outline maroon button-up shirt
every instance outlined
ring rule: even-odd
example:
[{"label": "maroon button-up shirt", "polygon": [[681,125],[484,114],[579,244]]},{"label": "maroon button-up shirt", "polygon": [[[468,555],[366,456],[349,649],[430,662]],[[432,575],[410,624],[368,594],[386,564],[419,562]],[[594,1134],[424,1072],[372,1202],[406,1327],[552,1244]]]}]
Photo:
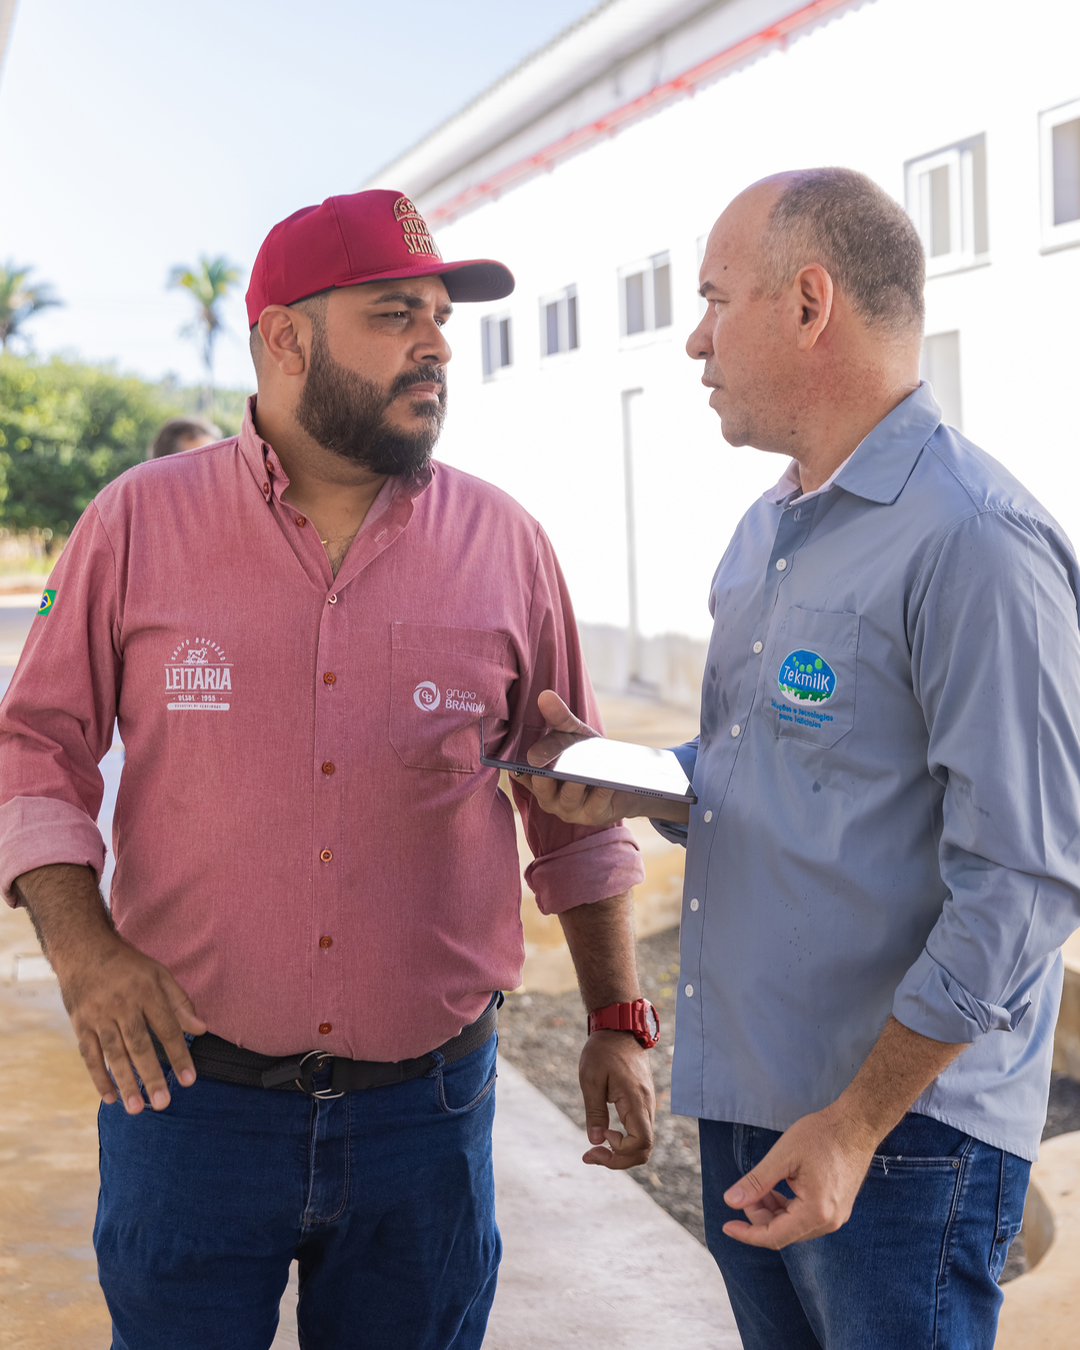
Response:
[{"label": "maroon button-up shirt", "polygon": [[[258,1051],[283,1055],[314,1047],[360,1059],[393,1060],[425,1053],[480,1015],[493,989],[516,986],[524,959],[513,810],[493,771],[480,766],[479,718],[496,738],[510,720],[537,722],[536,694],[549,686],[595,726],[597,713],[558,564],[539,525],[500,490],[438,462],[417,479],[388,481],[335,579],[315,528],[281,499],[289,484],[272,449],[257,436],[249,412],[239,438],[138,466],[108,486],[86,510],[53,573],[54,603],[35,623],[0,713],[0,884],[10,902],[13,878],[52,862],[103,865],[104,846],[95,824],[103,792],[99,767],[117,718],[127,752],[114,820],[112,912],[123,937],[170,967],[213,1032]],[[524,793],[518,800],[535,857],[527,876],[543,911],[554,912],[622,892],[642,877],[639,853],[628,830],[571,827],[540,811]]]}]

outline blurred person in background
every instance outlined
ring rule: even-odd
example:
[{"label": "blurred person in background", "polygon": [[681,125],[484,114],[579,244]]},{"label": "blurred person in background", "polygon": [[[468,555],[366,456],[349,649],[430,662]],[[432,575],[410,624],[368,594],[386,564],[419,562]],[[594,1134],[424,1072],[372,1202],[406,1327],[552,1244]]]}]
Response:
[{"label": "blurred person in background", "polygon": [[200,417],[181,417],[167,420],[155,435],[147,458],[153,459],[215,443],[222,439],[221,429],[208,420]]},{"label": "blurred person in background", "polygon": [[[1002,1296],[997,1281],[1017,1231],[1046,1113],[1064,941],[1080,922],[1080,575],[1072,546],[1051,515],[1003,467],[949,426],[919,373],[925,268],[922,246],[907,213],[869,178],[846,169],[779,174],[742,192],[712,227],[699,274],[706,311],[688,343],[728,444],[792,456],[781,478],[743,517],[711,583],[714,629],[703,682],[700,737],[676,750],[694,784],[694,807],[532,778],[535,796],[567,822],[593,825],[641,814],[687,848],[671,1110],[699,1118],[706,1239],[723,1274],[746,1350],[992,1350]],[[557,696],[544,693],[540,703],[553,727],[582,729]]]},{"label": "blurred person in background", "polygon": [[[276,225],[260,248],[247,298],[257,388],[238,437],[136,467],[104,489],[85,511],[52,577],[55,602],[36,622],[0,714],[0,880],[9,902],[26,905],[58,978],[87,1067],[100,1093],[100,1194],[94,1244],[117,1350],[267,1350],[292,1261],[299,1261],[298,1334],[309,1349],[480,1350],[502,1250],[494,1216],[491,1153],[498,991],[520,984],[524,956],[515,815],[494,770],[480,765],[482,716],[496,739],[509,724],[536,719],[536,695],[547,686],[596,715],[569,602],[551,546],[538,523],[499,490],[430,458],[444,419],[449,348],[444,331],[456,302],[500,299],[514,288],[508,269],[486,259],[446,263],[412,202],[395,192],[373,191],[331,198]],[[516,789],[533,858],[527,877],[542,909],[560,915],[590,1013],[639,1005],[629,888],[643,876],[638,849],[625,826],[566,827]],[[627,1131],[607,1131],[585,1160],[617,1168],[644,1162],[651,1150],[653,1097],[644,1036],[596,1029],[582,1052],[582,1085],[590,1122],[606,1121],[613,1100]],[[97,891],[105,848],[95,824],[115,714],[127,751],[115,817],[111,914]]]}]

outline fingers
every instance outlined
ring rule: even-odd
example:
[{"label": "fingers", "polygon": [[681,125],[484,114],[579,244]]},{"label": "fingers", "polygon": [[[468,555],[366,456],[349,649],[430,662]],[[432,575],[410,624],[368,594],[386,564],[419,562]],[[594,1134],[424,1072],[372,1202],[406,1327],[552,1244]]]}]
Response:
[{"label": "fingers", "polygon": [[549,726],[556,730],[575,732],[589,732],[590,728],[573,714],[560,696],[551,690],[544,690],[538,697],[538,707]]},{"label": "fingers", "polygon": [[760,1163],[725,1192],[723,1202],[733,1209],[743,1209],[761,1202],[762,1198],[770,1194],[779,1182],[789,1180],[791,1169],[783,1145],[783,1136],[763,1158]]},{"label": "fingers", "polygon": [[651,1154],[653,1145],[653,1126],[650,1112],[643,1110],[629,1111],[623,1122],[625,1134],[609,1128],[604,1133],[605,1148],[591,1148],[583,1157],[583,1161],[596,1165],[602,1165],[614,1170],[626,1169],[644,1164]]},{"label": "fingers", "polygon": [[88,1031],[78,1041],[79,1052],[95,1087],[105,1105],[113,1105],[117,1099],[115,1086],[109,1074],[104,1055],[97,1035]]},{"label": "fingers", "polygon": [[184,991],[165,967],[122,943],[116,943],[104,968],[109,972],[107,982],[96,978],[101,967],[94,967],[94,977],[70,980],[65,1000],[88,1072],[104,1103],[110,1105],[119,1098],[128,1114],[139,1114],[147,1101],[157,1111],[168,1107],[171,1097],[150,1031],[152,1027],[180,1084],[190,1086],[197,1078],[184,1033],[201,1034],[207,1030]]},{"label": "fingers", "polygon": [[586,1129],[590,1143],[596,1145],[603,1144],[609,1131],[609,1121],[607,1079],[607,1074],[590,1074],[582,1067],[579,1071],[579,1079],[585,1111]]}]

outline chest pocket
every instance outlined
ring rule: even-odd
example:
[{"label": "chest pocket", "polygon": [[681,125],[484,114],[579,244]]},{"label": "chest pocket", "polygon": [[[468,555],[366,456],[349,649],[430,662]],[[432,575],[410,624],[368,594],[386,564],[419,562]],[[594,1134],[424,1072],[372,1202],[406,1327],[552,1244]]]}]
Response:
[{"label": "chest pocket", "polygon": [[411,768],[463,772],[480,771],[480,718],[488,724],[506,724],[508,690],[518,674],[511,664],[509,638],[497,632],[400,622],[392,624],[390,740],[402,763]]},{"label": "chest pocket", "polygon": [[792,606],[774,631],[769,645],[764,670],[763,711],[776,738],[802,741],[828,749],[852,729],[855,715],[859,616],[855,613],[814,611]]}]

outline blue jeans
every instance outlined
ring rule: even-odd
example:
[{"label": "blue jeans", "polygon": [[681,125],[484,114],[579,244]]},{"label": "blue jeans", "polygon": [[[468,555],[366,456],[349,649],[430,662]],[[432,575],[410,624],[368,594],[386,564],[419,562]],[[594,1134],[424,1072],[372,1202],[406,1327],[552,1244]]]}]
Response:
[{"label": "blue jeans", "polygon": [[[201,1076],[190,1089],[167,1077],[173,1101],[165,1111],[128,1116],[119,1103],[99,1108],[100,1190],[94,1237],[101,1283],[113,1321],[113,1350],[267,1350],[276,1334],[279,1304],[294,1256],[299,1264],[298,1338],[304,1350],[327,1350],[362,1345],[367,1350],[480,1350],[494,1293],[502,1243],[495,1223],[491,1153],[496,1047],[496,1036],[468,1056],[412,1081],[320,1101],[298,1093],[235,1086]],[[328,1087],[326,1070],[316,1077],[316,1088]]]},{"label": "blue jeans", "polygon": [[775,1251],[750,1247],[722,1234],[723,1223],[746,1217],[723,1204],[723,1192],[761,1160],[780,1136],[767,1129],[707,1120],[699,1121],[706,1239],[725,1281],[745,1350],[992,1350],[1002,1296],[997,1284],[1011,1242],[1020,1229],[1031,1164],[928,1117],[911,1113],[883,1140],[847,1223],[834,1233]]}]

